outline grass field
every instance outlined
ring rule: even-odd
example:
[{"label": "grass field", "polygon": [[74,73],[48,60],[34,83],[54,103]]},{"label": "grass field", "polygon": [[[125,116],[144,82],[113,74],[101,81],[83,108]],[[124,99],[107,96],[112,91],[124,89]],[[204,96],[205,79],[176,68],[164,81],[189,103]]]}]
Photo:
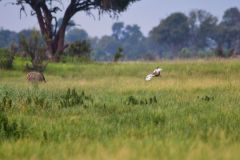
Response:
[{"label": "grass field", "polygon": [[[26,73],[22,72],[23,61],[17,60],[12,71],[0,70],[0,159],[8,160],[17,159],[97,159],[117,159],[121,160],[130,159],[177,159],[202,160],[206,159],[215,160],[240,159],[240,60],[218,60],[213,60],[166,61],[152,62],[95,63],[83,64],[49,64],[45,76],[48,83],[40,84],[31,84],[26,81]],[[145,75],[153,70],[157,65],[164,69],[161,77],[148,82],[144,81]]]}]

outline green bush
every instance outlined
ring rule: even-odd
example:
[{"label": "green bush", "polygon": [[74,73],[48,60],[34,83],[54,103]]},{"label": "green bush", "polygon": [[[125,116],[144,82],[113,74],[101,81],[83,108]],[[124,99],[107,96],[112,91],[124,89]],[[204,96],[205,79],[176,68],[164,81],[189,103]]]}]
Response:
[{"label": "green bush", "polygon": [[30,71],[34,70],[35,71],[44,72],[47,66],[47,63],[45,62],[46,58],[46,47],[43,41],[43,39],[40,32],[36,30],[33,30],[31,33],[30,37],[25,37],[25,36],[21,34],[19,37],[19,41],[20,49],[22,52],[26,52],[24,53],[31,58],[31,64],[26,63],[25,69],[26,71]]},{"label": "green bush", "polygon": [[188,58],[192,57],[192,51],[188,48],[182,48],[180,52],[180,58]]},{"label": "green bush", "polygon": [[13,66],[14,54],[9,51],[10,50],[4,49],[0,49],[0,68],[3,69],[11,69]]},{"label": "green bush", "polygon": [[117,50],[117,51],[114,55],[114,62],[116,62],[123,58],[124,56],[123,52],[123,48],[119,47]]},{"label": "green bush", "polygon": [[69,45],[69,46],[66,50],[64,54],[66,56],[75,57],[73,58],[78,58],[78,60],[87,61],[91,60],[90,59],[91,47],[89,42],[85,40],[81,41],[77,41]]},{"label": "green bush", "polygon": [[130,105],[150,105],[155,103],[156,105],[158,102],[156,96],[155,96],[148,98],[137,98],[131,95],[132,96],[129,96],[125,102],[125,104]]},{"label": "green bush", "polygon": [[79,95],[74,88],[73,90],[72,88],[72,90],[69,88],[66,94],[62,96],[61,95],[60,104],[60,108],[64,108],[71,107],[77,105],[87,107],[87,103],[86,103],[87,101],[91,103],[93,103],[93,100],[91,96],[86,95],[84,91],[82,91]]}]

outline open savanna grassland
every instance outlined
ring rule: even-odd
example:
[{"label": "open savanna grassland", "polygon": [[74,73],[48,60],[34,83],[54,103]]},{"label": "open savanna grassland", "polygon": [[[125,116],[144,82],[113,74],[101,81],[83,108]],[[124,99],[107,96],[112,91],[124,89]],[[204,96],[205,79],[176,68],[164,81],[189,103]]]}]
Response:
[{"label": "open savanna grassland", "polygon": [[[45,75],[47,83],[37,84],[31,84],[26,81],[26,73],[22,72],[24,61],[17,59],[14,65],[14,69],[10,71],[0,70],[0,159],[8,160],[17,159],[104,159],[137,159],[182,159],[197,160],[212,159],[217,160],[240,159],[240,61],[215,59],[211,60],[192,60],[148,62],[96,63],[77,64],[63,63],[49,63]],[[146,82],[143,78],[157,66],[163,68],[162,77]]]}]

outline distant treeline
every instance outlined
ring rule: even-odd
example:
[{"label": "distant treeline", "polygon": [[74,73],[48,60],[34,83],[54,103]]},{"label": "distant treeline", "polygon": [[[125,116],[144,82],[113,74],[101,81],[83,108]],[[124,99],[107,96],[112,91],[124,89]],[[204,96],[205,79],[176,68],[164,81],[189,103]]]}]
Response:
[{"label": "distant treeline", "polygon": [[[180,12],[173,13],[164,19],[160,21],[159,25],[155,26],[149,33],[147,37],[143,35],[138,25],[126,25],[122,22],[114,23],[112,27],[112,34],[100,37],[90,37],[84,29],[79,29],[75,24],[68,27],[66,34],[65,39],[68,44],[78,41],[83,41],[89,43],[91,47],[90,54],[92,59],[106,61],[113,60],[117,51],[121,48],[124,60],[132,60],[141,59],[150,60],[160,58],[184,58],[205,57],[214,56],[227,57],[240,56],[240,12],[238,8],[230,8],[225,11],[223,16],[220,20],[215,16],[208,12],[203,10],[193,10],[187,15]],[[23,30],[18,33],[0,28],[0,47],[5,48],[9,47],[14,43],[18,45],[20,36],[30,37],[32,30]]]}]

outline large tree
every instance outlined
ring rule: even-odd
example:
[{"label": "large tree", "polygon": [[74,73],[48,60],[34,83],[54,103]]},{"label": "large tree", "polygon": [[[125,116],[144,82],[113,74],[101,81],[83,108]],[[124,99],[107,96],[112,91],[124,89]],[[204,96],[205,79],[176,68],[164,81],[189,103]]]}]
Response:
[{"label": "large tree", "polygon": [[189,37],[190,28],[189,27],[188,18],[185,14],[178,12],[180,13],[174,13],[169,16],[165,19],[162,20],[159,25],[155,27],[150,31],[149,35],[151,39],[162,45],[164,45],[172,52],[172,56],[176,56],[179,51],[182,48],[186,47]]},{"label": "large tree", "polygon": [[204,49],[212,46],[211,45],[209,42],[214,40],[216,35],[217,25],[218,19],[210,13],[204,10],[194,10],[190,12],[188,20],[189,21],[190,33],[189,46],[192,48],[196,50],[200,49]]},{"label": "large tree", "polygon": [[[77,13],[83,11],[89,14],[93,14],[90,12],[97,9],[99,14],[107,13],[111,15],[116,15],[121,12],[126,10],[129,5],[134,2],[139,0],[69,0],[68,5],[64,11],[60,8],[64,2],[63,0],[16,0],[10,3],[21,7],[19,10],[25,12],[25,8],[30,5],[31,11],[31,15],[36,15],[40,28],[41,32],[43,36],[47,46],[47,54],[48,58],[53,59],[57,58],[61,52],[65,49],[64,42],[65,32],[71,18]],[[63,11],[64,13],[61,25],[58,28],[56,17],[56,13]]]},{"label": "large tree", "polygon": [[230,8],[225,11],[221,22],[219,25],[218,30],[218,35],[217,39],[218,47],[220,48],[224,48],[231,51],[232,53],[229,54],[239,54],[240,50],[240,12],[238,8],[234,7],[235,8]]}]

